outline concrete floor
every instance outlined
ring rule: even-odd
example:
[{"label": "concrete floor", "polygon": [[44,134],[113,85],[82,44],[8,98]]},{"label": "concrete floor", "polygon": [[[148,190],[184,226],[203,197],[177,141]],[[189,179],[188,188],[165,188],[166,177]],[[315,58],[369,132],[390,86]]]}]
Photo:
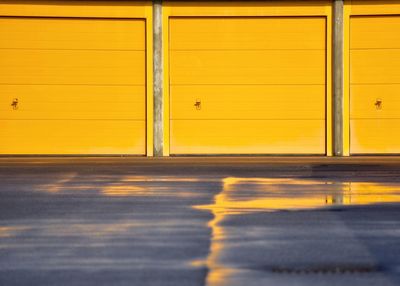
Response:
[{"label": "concrete floor", "polygon": [[231,286],[288,285],[400,285],[400,158],[301,158],[247,157],[231,158],[204,158],[0,158],[0,285],[227,285]]}]

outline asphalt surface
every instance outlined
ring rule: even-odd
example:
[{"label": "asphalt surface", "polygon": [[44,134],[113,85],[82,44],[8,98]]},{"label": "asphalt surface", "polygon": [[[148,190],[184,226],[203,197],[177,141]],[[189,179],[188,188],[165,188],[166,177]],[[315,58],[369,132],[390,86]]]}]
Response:
[{"label": "asphalt surface", "polygon": [[235,286],[282,285],[400,285],[400,157],[317,158],[276,157],[200,158],[38,158],[0,158],[0,285],[223,285]]}]

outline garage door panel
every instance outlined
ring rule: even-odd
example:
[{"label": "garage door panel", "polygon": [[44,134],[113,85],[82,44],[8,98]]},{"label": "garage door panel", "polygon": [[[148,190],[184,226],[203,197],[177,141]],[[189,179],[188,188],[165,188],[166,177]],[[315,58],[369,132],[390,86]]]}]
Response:
[{"label": "garage door panel", "polygon": [[[144,134],[145,130],[145,121],[131,121],[93,120],[57,120],[53,121],[41,120],[0,120],[0,135],[2,142],[0,150],[0,154],[145,154],[145,141],[137,134]],[[18,144],[18,149],[14,148]]]},{"label": "garage door panel", "polygon": [[189,20],[185,18],[174,18],[170,20],[170,32],[171,50],[228,50],[233,49],[238,50],[255,49],[259,50],[266,49],[307,49],[317,49],[324,50],[326,43],[324,38],[319,36],[325,33],[325,18],[308,17],[297,18],[281,17],[259,18],[229,18],[225,20],[220,18],[192,18]]},{"label": "garage door panel", "polygon": [[361,119],[357,120],[351,120],[351,153],[367,154],[369,153],[380,154],[391,154],[400,153],[400,119],[374,119],[370,120],[366,119]]},{"label": "garage door panel", "polygon": [[0,48],[39,49],[61,49],[65,50],[74,49],[129,50],[145,50],[145,22],[141,20],[93,19],[81,19],[77,18],[61,19],[42,18],[38,19],[32,18],[25,18],[22,22],[20,18],[0,18],[0,34],[7,35],[7,41],[0,41]]},{"label": "garage door panel", "polygon": [[[3,96],[0,97],[0,119],[77,119],[122,119],[145,120],[145,86],[122,86],[76,85],[0,85],[0,92]],[[16,97],[18,100],[18,109],[14,111],[11,104]]]},{"label": "garage door panel", "polygon": [[351,110],[351,119],[374,119],[372,118],[381,119],[400,119],[400,84],[393,84],[389,85],[381,84],[375,85],[351,85],[351,100],[350,104]]},{"label": "garage door panel", "polygon": [[351,70],[350,75],[350,82],[353,84],[387,84],[400,83],[400,75],[399,71],[400,63],[400,49],[374,49],[372,50],[351,50],[350,53]]},{"label": "garage door panel", "polygon": [[350,150],[351,154],[364,154],[373,153],[377,154],[400,153],[399,129],[400,117],[400,75],[399,71],[400,65],[400,16],[358,16],[350,18],[350,41],[351,45],[350,54]]},{"label": "garage door panel", "polygon": [[170,70],[170,82],[172,85],[177,84],[325,84],[325,52],[321,50],[280,50],[258,51],[206,51],[171,51],[170,54],[172,64]]},{"label": "garage door panel", "polygon": [[[325,115],[325,85],[194,85],[176,85],[170,87],[171,105],[171,119],[319,119],[323,120]],[[200,102],[200,108],[196,108],[195,103]]]},{"label": "garage door panel", "polygon": [[171,120],[171,153],[176,154],[243,154],[247,153],[260,154],[270,153],[285,154],[325,154],[325,143],[324,120]]},{"label": "garage door panel", "polygon": [[[146,58],[145,43],[145,20],[124,19],[34,18],[14,17],[16,18],[0,18],[0,35],[7,35],[7,41],[0,42],[0,60],[2,64],[0,71],[0,139],[0,154],[131,154],[144,155],[146,140],[146,93],[145,62]],[[19,102],[15,107],[11,106],[14,101]]]},{"label": "garage door panel", "polygon": [[0,84],[105,84],[129,84],[144,85],[145,81],[145,75],[144,71],[145,61],[145,51],[103,51],[63,50],[17,50],[7,49],[0,52],[0,60],[2,64],[0,71]]},{"label": "garage door panel", "polygon": [[395,48],[400,49],[400,17],[396,16],[363,16],[361,17],[356,17],[352,18],[350,28],[352,37],[350,43],[350,49],[391,49]]},{"label": "garage door panel", "polygon": [[170,20],[170,54],[170,153],[177,154],[325,154],[325,137],[326,55],[325,18],[315,17],[221,17],[219,18],[175,18]]}]

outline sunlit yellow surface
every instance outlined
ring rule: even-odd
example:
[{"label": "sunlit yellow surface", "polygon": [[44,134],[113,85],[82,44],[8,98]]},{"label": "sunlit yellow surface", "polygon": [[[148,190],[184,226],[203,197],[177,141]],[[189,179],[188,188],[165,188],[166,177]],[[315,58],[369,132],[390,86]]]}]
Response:
[{"label": "sunlit yellow surface", "polygon": [[[0,18],[0,60],[2,64],[0,71],[0,145],[0,154],[135,154],[142,155],[146,154],[146,33],[145,19],[35,18],[14,17],[16,18]],[[19,101],[16,106],[11,105],[15,100]],[[33,11],[38,7],[31,7]]]},{"label": "sunlit yellow surface", "polygon": [[[192,87],[189,94],[184,85],[179,85],[186,91],[178,92],[172,91],[179,86],[170,85],[171,48],[176,49],[178,44],[182,47],[194,48],[198,45],[203,49],[209,47],[211,43],[217,49],[232,49],[232,47],[252,48],[281,49],[284,45],[288,46],[293,40],[303,36],[303,41],[297,41],[298,47],[305,48],[315,45],[317,40],[319,46],[324,45],[326,49],[325,88],[325,137],[318,135],[325,142],[324,151],[320,143],[312,142],[313,138],[308,138],[309,134],[303,134],[308,142],[308,148],[301,142],[291,143],[293,148],[296,144],[300,144],[307,149],[313,149],[312,152],[317,152],[315,146],[319,147],[328,156],[332,156],[331,90],[331,48],[332,2],[323,0],[309,1],[282,1],[163,1],[163,26],[169,28],[163,30],[163,34],[164,50],[164,156],[174,153],[179,154],[188,152],[201,154],[242,153],[275,153],[273,149],[278,153],[285,153],[286,145],[281,149],[273,143],[269,142],[267,147],[272,149],[259,151],[254,145],[245,147],[247,142],[238,142],[236,151],[224,146],[232,138],[215,138],[209,141],[208,147],[199,148],[194,144],[189,151],[186,141],[180,141],[182,136],[174,136],[173,125],[177,116],[176,104],[187,105],[182,109],[178,108],[180,115],[189,113],[193,119],[199,117],[197,113],[192,112],[194,102],[190,95],[196,93],[197,88]],[[243,85],[239,83],[231,88],[249,87],[250,91],[243,96],[231,96],[229,101],[224,101],[224,108],[220,104],[211,109],[209,103],[206,108],[215,117],[221,113],[211,110],[214,109],[223,110],[222,115],[237,112],[242,108],[246,109],[246,99],[250,102],[247,106],[255,109],[254,118],[259,115],[257,96],[252,97],[253,93],[258,94],[268,94],[273,89],[277,96],[270,97],[268,103],[262,106],[271,105],[268,112],[264,112],[264,116],[282,105],[277,105],[275,100],[282,92],[272,84],[268,91],[266,86],[257,86],[252,90],[249,85]],[[308,25],[304,22],[309,18],[325,20],[326,29],[320,39],[314,32],[322,30],[320,25]],[[281,26],[272,25],[254,25],[254,20],[275,20]],[[206,88],[208,93],[215,87],[226,87],[229,91],[229,85],[196,85],[199,89]],[[185,37],[174,38],[172,28],[174,20],[178,25],[173,27],[179,34],[186,29]],[[185,25],[179,26],[182,22],[189,20],[199,23],[198,27],[191,25],[191,32]],[[314,102],[306,107],[307,112],[318,106],[319,98],[313,97]],[[199,121],[188,122],[192,133],[203,128],[194,124]],[[309,150],[292,148],[291,153],[307,153]],[[301,20],[307,27],[292,25],[293,21]],[[207,29],[207,38],[201,31],[201,27],[211,27],[213,29]],[[235,138],[247,136],[239,131]],[[213,21],[221,19],[218,25],[210,25]],[[205,134],[206,130],[196,135],[198,139]],[[288,111],[294,104],[286,102]],[[208,96],[206,103],[216,99]],[[243,99],[240,106],[234,101]],[[292,102],[296,102],[295,96],[291,96]],[[250,117],[254,114],[246,112],[246,116]],[[228,123],[234,126],[237,122],[233,121]],[[301,90],[302,98],[307,97]],[[244,94],[237,90],[234,94]],[[263,137],[264,142],[271,139]],[[204,103],[204,91],[201,102]],[[213,121],[207,128],[213,127]],[[222,92],[220,100],[224,100]],[[240,36],[231,37],[236,33]],[[282,30],[277,34],[276,29]],[[220,27],[225,28],[222,33]],[[292,139],[284,138],[288,142]],[[172,142],[177,139],[181,142]],[[196,37],[199,33],[204,35]],[[290,113],[283,112],[285,116]],[[218,147],[221,140],[223,144]],[[251,25],[251,30],[246,31]],[[304,31],[310,32],[305,35]],[[277,109],[276,113],[282,112]],[[189,139],[193,144],[193,139]],[[186,133],[187,129],[182,131]]]},{"label": "sunlit yellow surface", "polygon": [[170,137],[170,153],[175,154],[233,154],[237,153],[326,154],[326,17],[266,17],[262,18],[240,17],[233,18],[213,17],[210,18],[170,18],[169,23],[169,47]]},{"label": "sunlit yellow surface", "polygon": [[[325,149],[325,141],[321,131],[324,130],[325,124],[324,120],[177,120],[171,122],[171,135],[176,135],[171,137],[171,150],[176,154],[189,154],[214,153],[212,154],[257,153],[261,154],[266,153],[290,154],[294,153],[323,154]],[[303,129],[306,124],[308,129]]]},{"label": "sunlit yellow surface", "polygon": [[388,15],[399,14],[400,10],[400,0],[378,0],[380,1],[374,0],[345,0],[346,4],[351,7],[351,15]]},{"label": "sunlit yellow surface", "polygon": [[[252,120],[272,119],[299,119],[308,120],[311,118],[318,118],[324,122],[324,117],[320,112],[321,106],[325,105],[325,98],[318,96],[325,92],[325,85],[286,85],[277,87],[273,85],[265,85],[262,88],[256,85],[205,85],[193,87],[185,85],[171,86],[170,93],[176,95],[171,98],[171,120],[182,120],[190,118],[194,120],[209,119],[215,119],[219,120],[228,119],[234,120],[243,115]],[[302,97],[292,97],[289,102],[286,97],[289,94],[294,94],[299,92],[305,95]],[[201,109],[193,111],[194,104],[198,98],[201,100]],[[265,94],[275,94],[269,98],[268,105],[265,104]],[[238,96],[232,97],[234,93],[246,94],[245,98]],[[306,101],[315,100],[312,104],[304,104]],[[284,106],[286,112],[282,112],[281,107]],[[220,106],[224,106],[223,112]]]},{"label": "sunlit yellow surface", "polygon": [[[354,16],[350,18],[350,133],[350,153],[400,153],[400,99],[399,95],[400,89],[400,16]],[[357,5],[351,7],[357,12]],[[381,5],[376,5],[377,10]]]},{"label": "sunlit yellow surface", "polygon": [[[208,267],[207,286],[226,285],[225,281],[235,270],[221,263],[220,259],[224,249],[224,240],[228,234],[220,222],[231,215],[237,215],[261,211],[294,210],[310,209],[336,205],[354,205],[380,203],[400,202],[399,184],[391,183],[347,182],[326,182],[318,180],[267,178],[244,178],[228,177],[223,180],[223,190],[215,196],[213,204],[197,206],[194,208],[211,211],[214,217],[209,223],[212,233],[212,237],[209,255],[203,263]],[[201,261],[194,261],[193,266],[199,266]]]},{"label": "sunlit yellow surface", "polygon": [[0,3],[0,14],[3,16],[14,16],[51,17],[76,17],[84,18],[88,17],[105,18],[143,18],[148,16],[151,11],[152,4],[151,1],[111,1],[113,2],[98,0],[60,0],[56,1],[42,0],[33,1],[27,0],[2,0]]},{"label": "sunlit yellow surface", "polygon": [[290,0],[246,1],[208,1],[172,1],[166,0],[163,5],[171,16],[238,16],[246,16],[250,17],[259,16],[294,16],[315,15],[328,14],[331,10],[331,2],[324,0],[318,0],[302,1],[300,6],[298,1],[294,0]]}]

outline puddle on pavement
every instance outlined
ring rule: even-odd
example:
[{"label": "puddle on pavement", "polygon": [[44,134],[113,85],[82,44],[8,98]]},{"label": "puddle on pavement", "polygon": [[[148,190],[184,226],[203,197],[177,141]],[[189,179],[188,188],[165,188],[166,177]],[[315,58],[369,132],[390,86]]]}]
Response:
[{"label": "puddle on pavement", "polygon": [[224,249],[224,240],[227,236],[226,230],[219,223],[230,215],[238,215],[259,212],[270,212],[282,210],[301,210],[350,205],[362,205],[382,203],[391,203],[400,202],[400,183],[343,182],[328,182],[321,180],[282,178],[246,178],[228,177],[223,180],[222,191],[215,196],[213,204],[193,206],[194,208],[211,212],[214,217],[208,224],[212,232],[209,256],[204,261],[193,261],[192,266],[203,265],[209,269],[206,281],[208,286],[217,286],[225,285],[226,279],[237,271],[220,263],[219,259]]},{"label": "puddle on pavement", "polygon": [[326,207],[338,205],[358,205],[380,203],[387,203],[400,202],[400,183],[342,182],[328,182],[316,180],[299,179],[259,178],[240,178],[231,177],[223,179],[223,188],[221,192],[215,196],[213,204],[196,206],[194,208],[208,210],[214,213],[239,214],[260,211],[291,210],[296,210]]},{"label": "puddle on pavement", "polygon": [[[182,190],[177,191],[176,186],[183,183],[190,183],[205,182],[202,179],[190,177],[181,177],[167,176],[163,177],[143,176],[124,176],[116,178],[112,176],[79,177],[76,173],[68,173],[57,177],[50,183],[41,184],[34,189],[37,191],[42,191],[54,194],[72,194],[93,192],[95,194],[110,197],[140,197],[163,196],[172,196],[187,197],[196,196],[196,192],[192,191],[181,192]],[[209,182],[213,180],[206,180]]]},{"label": "puddle on pavement", "polygon": [[[152,177],[146,177],[126,176],[118,181],[117,183],[113,183],[106,187],[101,191],[102,195],[114,197],[117,196],[176,196],[184,197],[187,196],[189,197],[194,195],[193,192],[182,192],[176,193],[175,188],[170,186],[170,184],[191,183],[196,183],[201,181],[200,179],[188,177],[189,178],[177,177],[160,177],[156,178]],[[152,187],[149,188],[148,183],[153,183]]]}]

